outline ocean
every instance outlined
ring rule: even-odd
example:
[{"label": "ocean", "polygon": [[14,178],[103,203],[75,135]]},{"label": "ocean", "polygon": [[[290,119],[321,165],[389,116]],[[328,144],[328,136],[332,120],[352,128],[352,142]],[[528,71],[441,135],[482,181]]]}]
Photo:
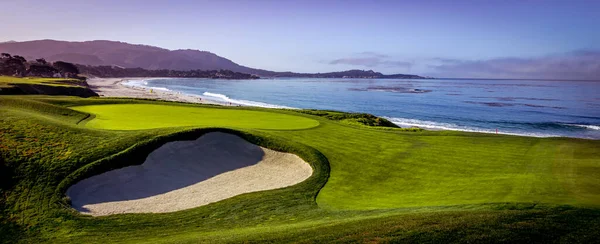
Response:
[{"label": "ocean", "polygon": [[427,129],[468,131],[542,137],[571,137],[591,139],[600,139],[600,82],[588,81],[512,80],[444,79],[411,80],[399,79],[331,79],[285,78],[250,80],[186,79],[171,78],[165,79],[131,80],[123,84],[130,86],[141,86],[160,90],[178,92],[198,96],[204,99],[241,105],[277,108],[319,109],[369,113],[386,118],[402,127],[419,127]]}]

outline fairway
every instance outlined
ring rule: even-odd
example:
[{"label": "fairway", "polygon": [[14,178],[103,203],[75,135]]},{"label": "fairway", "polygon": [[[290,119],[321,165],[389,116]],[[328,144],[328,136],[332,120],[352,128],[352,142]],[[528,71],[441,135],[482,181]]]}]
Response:
[{"label": "fairway", "polygon": [[185,106],[173,106],[142,104],[118,104],[114,105],[97,105],[73,107],[74,110],[94,114],[96,117],[85,125],[93,128],[117,130],[136,130],[169,127],[191,126],[208,127],[212,126],[242,128],[284,130],[306,129],[318,126],[319,122],[308,118],[284,114],[268,112],[234,109],[205,108]]},{"label": "fairway", "polygon": [[326,155],[332,168],[329,180],[318,196],[317,201],[321,207],[337,209],[373,209],[407,207],[434,206],[507,202],[540,202],[560,204],[600,205],[600,143],[596,141],[571,139],[521,137],[513,136],[453,132],[446,135],[442,132],[413,133],[384,131],[344,127],[329,123],[314,129],[303,131],[274,133],[314,147]]}]

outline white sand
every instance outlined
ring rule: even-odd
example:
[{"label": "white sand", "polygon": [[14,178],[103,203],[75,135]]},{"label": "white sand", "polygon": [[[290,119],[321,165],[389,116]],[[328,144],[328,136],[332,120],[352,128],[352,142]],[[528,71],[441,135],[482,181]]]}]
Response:
[{"label": "white sand", "polygon": [[107,172],[81,181],[69,188],[67,194],[71,199],[73,207],[82,213],[97,216],[125,213],[153,213],[172,212],[197,207],[246,193],[281,188],[302,182],[312,174],[312,168],[296,155],[274,151],[254,145],[235,135],[217,132],[211,132],[193,141],[179,141],[167,143],[151,153],[142,165],[127,167]]},{"label": "white sand", "polygon": [[91,78],[87,80],[90,88],[101,96],[106,97],[138,98],[162,100],[167,101],[172,101],[192,103],[217,104],[218,105],[230,105],[227,103],[221,103],[204,99],[200,100],[200,97],[183,94],[178,92],[155,90],[157,89],[150,89],[142,87],[138,87],[126,86],[121,83],[132,80],[140,80],[153,79],[151,78],[141,78]]}]

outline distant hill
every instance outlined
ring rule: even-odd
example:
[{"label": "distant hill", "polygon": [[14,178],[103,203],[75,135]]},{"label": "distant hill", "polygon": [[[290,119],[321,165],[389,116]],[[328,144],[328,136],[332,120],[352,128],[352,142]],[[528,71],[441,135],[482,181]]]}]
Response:
[{"label": "distant hill", "polygon": [[92,66],[115,66],[123,68],[140,68],[150,70],[176,70],[180,71],[199,70],[224,70],[269,77],[303,77],[326,78],[340,78],[344,77],[357,78],[423,78],[419,76],[398,74],[391,76],[371,71],[352,70],[340,72],[309,74],[311,73],[277,72],[252,68],[240,65],[228,59],[219,56],[211,52],[195,50],[170,50],[152,46],[131,44],[122,42],[99,40],[95,41],[75,42],[48,40],[39,40],[35,41],[15,42],[0,43],[0,52],[23,56],[28,59],[43,58],[50,62],[63,61]]},{"label": "distant hill", "polygon": [[296,77],[319,78],[372,78],[370,79],[377,78],[384,78],[407,79],[424,79],[425,77],[415,75],[405,74],[399,74],[385,75],[381,73],[371,70],[365,71],[367,70],[349,70],[345,71],[338,72],[320,73],[312,73],[314,74],[306,73],[300,73],[282,72],[274,76]]},{"label": "distant hill", "polygon": [[123,42],[107,41],[96,41],[74,42],[47,40],[41,40],[37,41],[0,43],[0,52],[10,53],[15,55],[19,55],[29,59],[38,58],[44,58],[49,61],[63,61],[85,65],[102,66],[118,66],[124,68],[140,68],[152,70],[158,69],[179,70],[218,70],[222,69],[246,73],[259,73],[261,71],[239,65],[227,59],[206,51],[190,50],[169,50],[152,46],[128,44]]}]

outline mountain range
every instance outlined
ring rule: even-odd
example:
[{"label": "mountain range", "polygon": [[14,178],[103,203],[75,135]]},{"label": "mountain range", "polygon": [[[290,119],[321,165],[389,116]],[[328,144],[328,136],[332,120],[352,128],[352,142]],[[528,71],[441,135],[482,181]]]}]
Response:
[{"label": "mountain range", "polygon": [[171,50],[147,45],[131,44],[123,42],[101,40],[77,42],[50,40],[37,40],[20,42],[11,41],[0,43],[0,52],[23,56],[27,59],[43,58],[50,62],[63,61],[92,66],[115,66],[125,68],[141,68],[151,70],[174,70],[178,71],[197,70],[227,70],[267,77],[302,77],[325,78],[340,78],[344,77],[357,78],[424,78],[419,76],[402,74],[386,75],[372,71],[354,70],[326,73],[309,73],[277,72],[252,68],[240,65],[228,59],[207,51],[192,50],[188,49],[182,50]]}]

